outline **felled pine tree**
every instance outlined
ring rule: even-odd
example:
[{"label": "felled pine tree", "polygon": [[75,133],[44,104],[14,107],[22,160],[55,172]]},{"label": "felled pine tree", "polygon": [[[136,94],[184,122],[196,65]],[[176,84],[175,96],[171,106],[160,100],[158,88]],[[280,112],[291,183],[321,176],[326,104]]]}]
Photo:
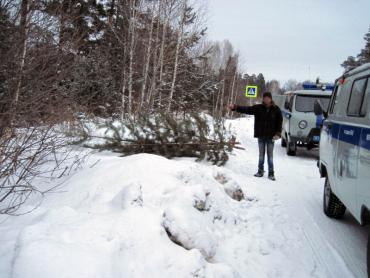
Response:
[{"label": "felled pine tree", "polygon": [[[85,146],[101,150],[109,150],[120,153],[123,155],[130,155],[140,153],[150,153],[164,156],[168,158],[181,157],[194,157],[200,160],[207,160],[216,165],[224,165],[227,161],[230,153],[237,144],[235,139],[226,128],[222,119],[207,118],[196,113],[189,113],[178,116],[168,113],[157,113],[153,115],[143,115],[128,119],[118,121],[116,120],[110,120],[101,125],[105,132],[103,137],[99,137],[99,143],[89,143],[89,140],[85,140]],[[94,139],[96,136],[91,135],[89,139]]]}]

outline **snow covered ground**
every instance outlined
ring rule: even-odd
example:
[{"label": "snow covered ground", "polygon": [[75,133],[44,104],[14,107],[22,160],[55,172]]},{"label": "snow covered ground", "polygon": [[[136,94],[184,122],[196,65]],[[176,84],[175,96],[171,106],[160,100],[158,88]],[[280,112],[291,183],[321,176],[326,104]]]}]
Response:
[{"label": "snow covered ground", "polygon": [[[252,130],[253,122],[252,117],[230,121],[246,151],[236,150],[225,167],[217,167],[187,159],[168,160],[158,156],[143,154],[123,158],[110,153],[99,153],[90,156],[83,169],[67,178],[63,186],[57,192],[47,195],[40,206],[32,213],[17,217],[0,217],[0,278],[72,278],[165,277],[366,277],[366,243],[368,230],[359,226],[349,214],[341,221],[328,219],[323,215],[321,206],[323,180],[318,177],[315,153],[301,151],[297,157],[287,157],[280,145],[276,146],[275,157],[277,182],[254,178],[258,153]],[[40,200],[34,199],[29,202],[30,208]],[[240,201],[236,200],[241,197],[240,188],[246,198]]]}]

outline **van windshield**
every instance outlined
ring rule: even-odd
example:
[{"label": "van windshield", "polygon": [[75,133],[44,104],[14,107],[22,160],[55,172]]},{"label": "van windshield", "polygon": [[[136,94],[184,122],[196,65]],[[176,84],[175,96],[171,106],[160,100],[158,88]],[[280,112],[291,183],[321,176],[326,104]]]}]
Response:
[{"label": "van windshield", "polygon": [[326,110],[327,110],[330,101],[330,97],[328,96],[319,96],[301,95],[297,95],[295,103],[295,107],[296,111],[301,112],[314,112],[314,106],[315,102],[317,99],[320,100]]}]

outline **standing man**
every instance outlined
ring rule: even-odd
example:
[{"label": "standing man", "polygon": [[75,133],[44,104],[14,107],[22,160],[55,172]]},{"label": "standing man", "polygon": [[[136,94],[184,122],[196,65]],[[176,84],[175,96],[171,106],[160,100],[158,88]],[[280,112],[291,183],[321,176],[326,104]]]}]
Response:
[{"label": "standing man", "polygon": [[264,173],[264,168],[265,154],[267,149],[268,167],[269,170],[268,179],[275,181],[273,158],[274,141],[278,140],[281,136],[282,122],[283,121],[280,108],[273,102],[271,93],[266,91],[263,95],[263,103],[251,106],[238,106],[234,104],[229,106],[230,110],[255,116],[254,131],[254,137],[258,138],[259,152],[258,172],[254,175],[257,177],[263,177]]}]

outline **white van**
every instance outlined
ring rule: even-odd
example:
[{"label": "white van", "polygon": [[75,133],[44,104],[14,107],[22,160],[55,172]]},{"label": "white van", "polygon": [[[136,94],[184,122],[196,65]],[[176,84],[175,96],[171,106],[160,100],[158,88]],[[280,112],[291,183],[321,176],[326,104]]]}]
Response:
[{"label": "white van", "polygon": [[[318,164],[321,175],[325,180],[323,204],[324,212],[328,217],[338,218],[342,217],[347,209],[357,220],[362,225],[370,223],[370,63],[369,63],[345,73],[342,77],[337,80],[329,106],[327,110],[318,101],[315,105],[315,113],[318,115],[323,112],[325,118],[321,132],[320,149],[320,156]],[[368,246],[368,273],[370,269],[369,262],[369,241]]]},{"label": "white van", "polygon": [[318,146],[320,139],[320,127],[323,119],[314,114],[314,105],[316,100],[320,100],[323,105],[327,107],[329,103],[332,92],[333,86],[326,85],[304,84],[304,90],[289,91],[284,94],[283,99],[280,97],[276,97],[277,106],[279,105],[283,114],[282,138],[281,142],[282,146],[286,148],[288,155],[295,155],[296,153],[297,147],[305,147],[310,150],[311,149]]}]

